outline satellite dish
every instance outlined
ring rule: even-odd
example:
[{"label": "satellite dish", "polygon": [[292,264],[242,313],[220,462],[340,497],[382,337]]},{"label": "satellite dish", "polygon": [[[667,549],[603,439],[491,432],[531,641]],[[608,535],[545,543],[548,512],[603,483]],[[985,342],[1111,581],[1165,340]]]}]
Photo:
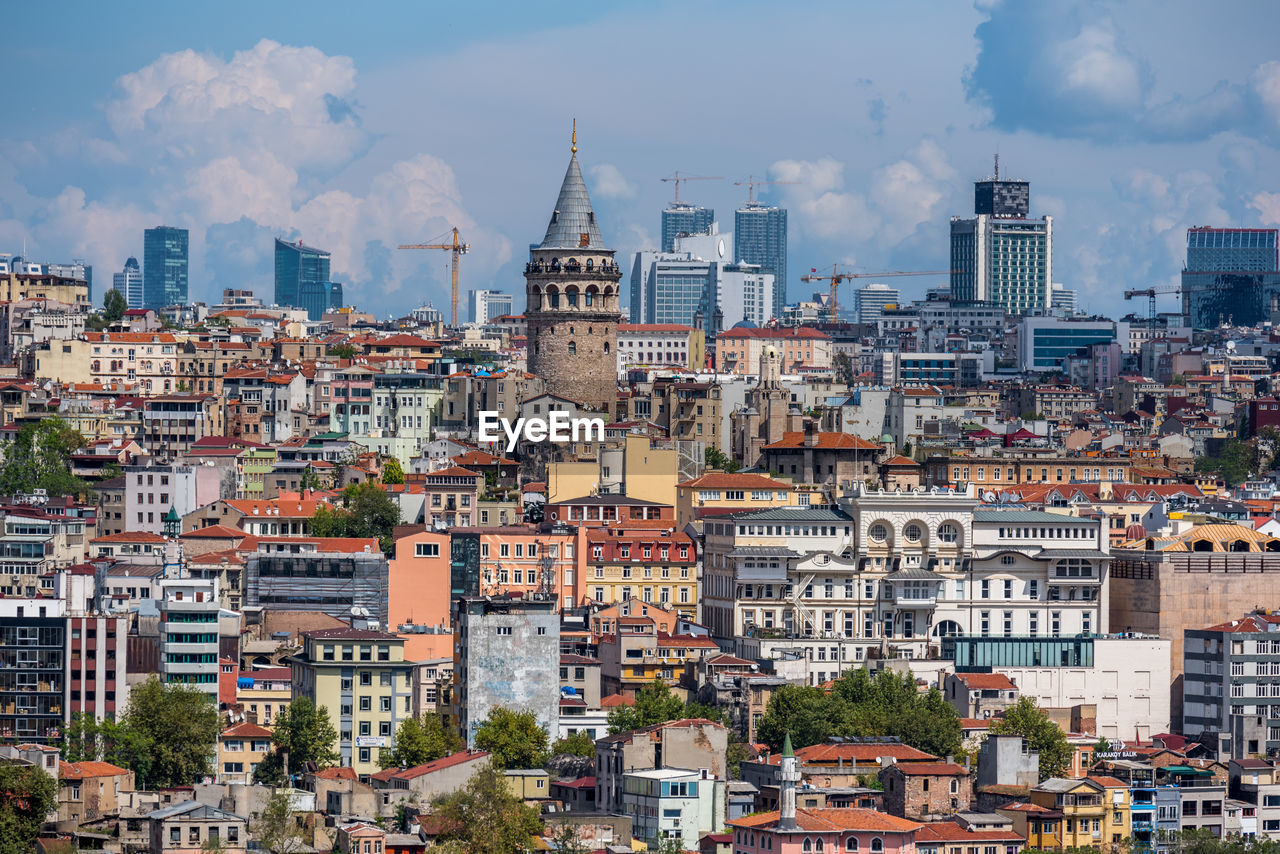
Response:
[{"label": "satellite dish", "polygon": [[989,503],[993,503],[997,501],[997,495],[992,491],[988,491],[984,493],[983,498],[984,502]]}]

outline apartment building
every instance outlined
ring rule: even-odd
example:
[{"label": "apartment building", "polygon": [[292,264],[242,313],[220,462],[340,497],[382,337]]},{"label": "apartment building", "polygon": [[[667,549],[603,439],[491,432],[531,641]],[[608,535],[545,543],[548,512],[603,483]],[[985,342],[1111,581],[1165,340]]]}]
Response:
[{"label": "apartment building", "polygon": [[586,576],[583,585],[589,598],[597,603],[610,604],[633,598],[679,610],[682,615],[694,620],[697,614],[698,560],[696,545],[687,533],[664,530],[640,531],[593,527],[586,534]]},{"label": "apartment building", "polygon": [[404,660],[404,639],[379,631],[339,627],[303,633],[303,649],[289,659],[294,696],[305,696],[318,707],[324,706],[339,737],[337,747],[342,765],[352,767],[363,780],[379,769],[379,751],[391,746],[393,736],[400,722],[415,715],[413,678],[414,664]]}]

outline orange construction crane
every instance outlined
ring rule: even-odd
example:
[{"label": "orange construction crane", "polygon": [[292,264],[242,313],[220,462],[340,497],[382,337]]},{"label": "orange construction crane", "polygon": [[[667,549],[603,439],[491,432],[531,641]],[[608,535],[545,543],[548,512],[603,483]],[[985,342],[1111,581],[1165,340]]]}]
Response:
[{"label": "orange construction crane", "polygon": [[663,182],[673,182],[675,186],[675,204],[680,205],[679,187],[681,182],[689,181],[708,180],[723,180],[723,176],[683,176],[677,171],[671,176],[660,179]]},{"label": "orange construction crane", "polygon": [[808,282],[829,282],[830,288],[830,322],[838,322],[838,285],[847,280],[874,278],[903,277],[933,275],[949,275],[957,271],[950,270],[942,271],[891,271],[876,273],[839,273],[837,265],[833,264],[833,272],[829,275],[820,275],[815,273],[801,277],[801,281]]},{"label": "orange construction crane", "polygon": [[734,182],[735,186],[741,186],[745,185],[749,187],[749,194],[748,205],[755,204],[754,192],[756,186],[779,185],[797,185],[803,183],[799,181],[775,181],[755,180],[753,176],[749,176],[747,180]]},{"label": "orange construction crane", "polygon": [[458,230],[455,226],[452,230],[452,243],[432,243],[399,245],[397,249],[406,250],[446,250],[452,253],[451,315],[451,326],[456,328],[458,324],[459,292],[459,257],[469,252],[469,245],[460,242]]}]

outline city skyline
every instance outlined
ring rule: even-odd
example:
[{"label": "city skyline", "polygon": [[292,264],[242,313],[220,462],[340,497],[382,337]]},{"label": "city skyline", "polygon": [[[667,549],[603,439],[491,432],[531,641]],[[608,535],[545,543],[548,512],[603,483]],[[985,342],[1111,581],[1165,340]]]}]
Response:
[{"label": "city skyline", "polygon": [[[991,172],[991,154],[1001,152],[1005,174],[1036,183],[1032,215],[1055,217],[1055,280],[1079,292],[1082,310],[1119,314],[1142,308],[1122,301],[1122,288],[1177,284],[1189,226],[1264,227],[1280,222],[1280,182],[1276,182],[1280,63],[1270,62],[1264,24],[1243,33],[1228,20],[1198,24],[1193,57],[1172,49],[1188,35],[1187,14],[1152,15],[1149,3],[1099,11],[1084,3],[1052,8],[983,3],[978,9],[941,4],[929,15],[819,4],[783,21],[721,5],[699,10],[672,48],[697,40],[700,21],[726,31],[704,58],[709,75],[727,61],[732,44],[768,31],[782,49],[802,51],[806,61],[740,69],[713,111],[683,106],[665,68],[640,87],[621,73],[652,38],[666,38],[664,7],[518,10],[502,15],[449,14],[449,36],[412,25],[424,12],[402,7],[406,33],[389,37],[373,20],[336,28],[337,7],[276,8],[244,25],[192,10],[154,21],[142,38],[115,38],[111,52],[95,46],[128,24],[92,7],[64,22],[32,8],[16,10],[19,30],[56,41],[57,71],[20,61],[12,123],[0,142],[0,247],[44,260],[80,256],[101,269],[120,270],[127,256],[142,256],[141,230],[162,221],[191,230],[190,299],[211,301],[225,286],[271,293],[273,237],[328,247],[348,300],[382,316],[447,301],[447,260],[397,252],[397,243],[429,240],[456,224],[473,249],[462,266],[462,289],[518,290],[522,248],[537,237],[573,117],[578,118],[585,178],[620,257],[659,245],[659,214],[672,198],[661,178],[678,169],[727,177],[684,187],[681,200],[728,212],[743,205],[748,174],[801,183],[758,187],[759,199],[789,209],[789,301],[809,297],[799,273],[839,261],[862,271],[945,268],[949,217],[969,214],[973,182]],[[533,95],[571,71],[544,46],[563,41],[577,45],[573,60],[597,68],[578,97],[551,104]],[[621,98],[637,111],[662,110],[685,124],[679,137],[636,131],[613,110],[590,112],[581,105]],[[848,27],[856,44],[827,61],[808,49],[817,19]],[[762,100],[779,104],[770,122],[752,123],[748,104]],[[457,85],[421,90],[409,80],[437,79],[447,70]],[[901,288],[908,299],[944,282],[923,278]],[[1280,13],[1261,3],[1248,16],[1263,24]],[[406,35],[417,28],[433,32],[418,45]],[[505,71],[517,66],[533,69],[514,82]]]}]

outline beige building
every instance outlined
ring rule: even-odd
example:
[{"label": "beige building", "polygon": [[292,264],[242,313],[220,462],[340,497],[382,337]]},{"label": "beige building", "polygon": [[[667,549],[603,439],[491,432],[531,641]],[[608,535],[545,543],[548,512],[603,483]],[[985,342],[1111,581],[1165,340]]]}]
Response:
[{"label": "beige building", "polygon": [[699,477],[677,484],[676,513],[678,527],[682,528],[693,520],[712,515],[777,507],[820,505],[825,501],[822,491],[812,486],[799,485],[757,474],[709,471]]},{"label": "beige building", "polygon": [[257,766],[270,752],[272,731],[258,725],[245,722],[226,728],[219,735],[217,745],[217,783],[251,783]]},{"label": "beige building", "polygon": [[404,640],[396,635],[370,630],[342,628],[304,632],[303,650],[289,659],[293,672],[294,697],[305,696],[318,707],[325,707],[339,736],[338,749],[342,765],[353,767],[362,778],[377,772],[380,751],[391,746],[393,736],[400,722],[415,715],[413,704],[413,663],[404,660]]},{"label": "beige building", "polygon": [[734,328],[721,333],[716,340],[716,367],[719,372],[747,376],[758,364],[767,347],[774,347],[781,359],[781,367],[784,372],[795,372],[801,369],[830,369],[832,362],[831,339],[823,333],[807,327],[780,328]]},{"label": "beige building", "polygon": [[82,280],[47,274],[27,274],[9,272],[0,274],[0,302],[14,302],[33,299],[43,299],[54,300],[71,305],[83,312],[88,312],[91,307],[88,284]]}]

